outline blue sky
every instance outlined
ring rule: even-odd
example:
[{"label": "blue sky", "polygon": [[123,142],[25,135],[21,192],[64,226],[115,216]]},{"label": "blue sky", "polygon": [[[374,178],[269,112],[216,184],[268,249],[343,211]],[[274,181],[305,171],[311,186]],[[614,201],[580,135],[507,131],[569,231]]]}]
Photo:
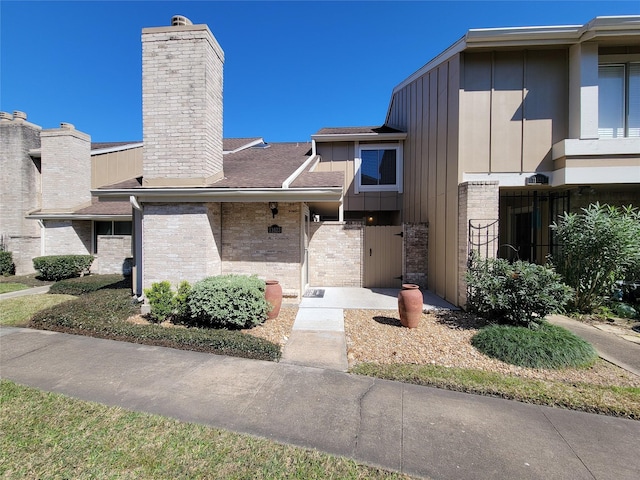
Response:
[{"label": "blue sky", "polygon": [[184,14],[196,24],[207,23],[225,52],[224,105],[224,137],[262,136],[268,141],[305,141],[321,127],[376,125],[383,124],[392,88],[473,28],[543,25],[584,24],[596,16],[640,14],[639,1],[412,1],[408,2],[340,1],[252,1],[248,2],[186,1],[0,1],[0,111],[26,111],[29,121],[50,129],[66,121],[92,136],[93,141],[142,140],[141,101],[141,28],[168,25],[173,14]]}]

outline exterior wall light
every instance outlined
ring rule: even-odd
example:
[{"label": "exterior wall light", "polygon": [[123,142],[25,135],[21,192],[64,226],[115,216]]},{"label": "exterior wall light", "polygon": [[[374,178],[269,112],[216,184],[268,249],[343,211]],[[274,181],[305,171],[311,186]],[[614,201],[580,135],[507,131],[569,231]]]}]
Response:
[{"label": "exterior wall light", "polygon": [[278,203],[276,202],[269,202],[269,207],[272,213],[272,217],[275,218],[275,217],[278,213]]}]

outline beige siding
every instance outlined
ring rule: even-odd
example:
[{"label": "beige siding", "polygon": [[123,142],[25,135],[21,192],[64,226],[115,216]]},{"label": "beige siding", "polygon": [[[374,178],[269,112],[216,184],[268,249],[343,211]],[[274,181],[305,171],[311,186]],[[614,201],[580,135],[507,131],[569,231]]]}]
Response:
[{"label": "beige siding", "polygon": [[92,188],[110,185],[130,179],[142,176],[142,157],[143,147],[139,147],[115,152],[96,155],[92,155],[91,159],[92,169]]},{"label": "beige siding", "polygon": [[317,152],[322,158],[314,170],[318,172],[332,172],[339,171],[344,173],[345,184],[344,211],[373,211],[384,210],[389,211],[400,210],[402,206],[402,195],[395,192],[367,192],[355,193],[355,171],[354,167],[355,147],[354,142],[336,142],[332,143],[317,143]]},{"label": "beige siding", "polygon": [[449,222],[450,218],[457,219],[459,93],[460,79],[460,61],[457,55],[395,93],[389,118],[392,126],[406,130],[408,134],[404,149],[404,175],[403,222],[428,223],[428,288],[455,303],[457,295],[457,221]]},{"label": "beige siding", "polygon": [[566,50],[535,50],[523,51],[464,53],[460,97],[460,182],[464,172],[476,173],[552,171],[551,148],[553,144],[567,138],[568,124],[568,79]]}]

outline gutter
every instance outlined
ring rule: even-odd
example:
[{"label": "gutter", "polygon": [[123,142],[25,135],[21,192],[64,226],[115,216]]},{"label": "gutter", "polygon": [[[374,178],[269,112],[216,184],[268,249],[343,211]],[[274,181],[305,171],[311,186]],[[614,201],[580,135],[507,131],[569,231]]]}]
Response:
[{"label": "gutter", "polygon": [[165,202],[169,200],[183,202],[201,202],[209,200],[223,202],[254,202],[277,201],[338,201],[342,196],[342,187],[328,187],[324,188],[309,187],[305,188],[251,188],[237,189],[181,188],[151,188],[129,189],[97,190],[91,190],[92,195],[104,198],[129,197],[135,196],[137,202],[143,201],[148,202]]},{"label": "gutter", "polygon": [[333,142],[356,141],[363,141],[372,140],[376,141],[387,140],[405,140],[408,134],[404,132],[396,132],[394,133],[368,133],[346,134],[316,134],[311,137],[314,142]]}]

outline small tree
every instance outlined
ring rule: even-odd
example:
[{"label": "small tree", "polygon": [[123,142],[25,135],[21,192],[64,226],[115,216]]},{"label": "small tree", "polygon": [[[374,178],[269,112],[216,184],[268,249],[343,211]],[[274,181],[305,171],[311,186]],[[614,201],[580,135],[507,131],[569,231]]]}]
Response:
[{"label": "small tree", "polygon": [[558,242],[562,245],[560,253],[553,258],[553,263],[568,285],[574,288],[575,293],[571,301],[571,308],[581,312],[590,312],[600,305],[611,293],[617,280],[625,280],[626,275],[638,270],[640,263],[640,212],[631,206],[621,208],[595,203],[584,209],[582,214],[564,213],[559,220],[551,225],[557,236]]},{"label": "small tree", "polygon": [[523,261],[510,262],[505,259],[480,259],[476,252],[472,251],[466,276],[468,288],[467,309],[488,320],[532,328],[536,328],[543,320],[545,316],[561,309],[571,296],[571,288],[561,282],[561,276],[550,267],[538,265]]}]

